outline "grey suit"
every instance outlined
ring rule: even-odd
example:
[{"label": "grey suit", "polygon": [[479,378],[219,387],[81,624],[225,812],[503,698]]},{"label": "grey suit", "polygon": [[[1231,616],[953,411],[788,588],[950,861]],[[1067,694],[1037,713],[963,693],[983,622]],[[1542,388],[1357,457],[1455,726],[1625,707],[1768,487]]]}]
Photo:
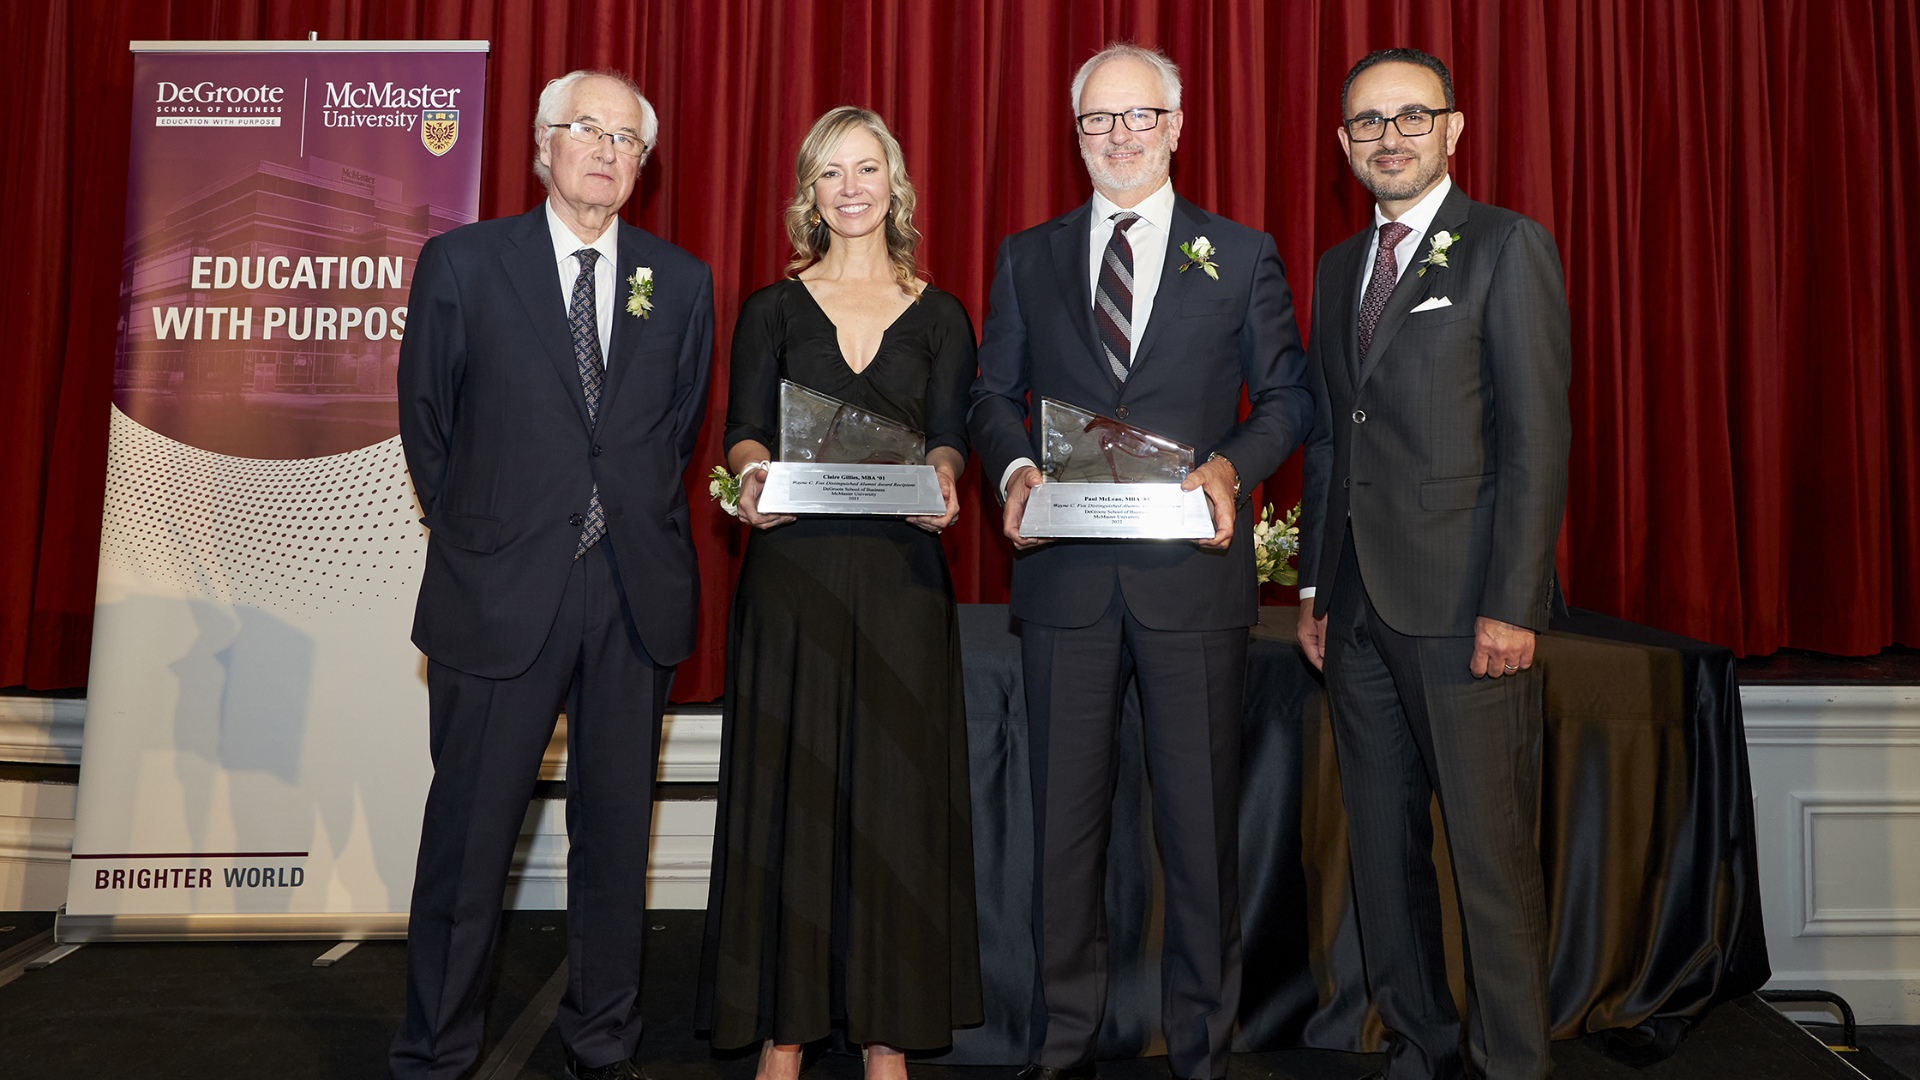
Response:
[{"label": "grey suit", "polygon": [[[1315,612],[1328,617],[1325,661],[1351,839],[1356,896],[1370,987],[1392,1041],[1387,1075],[1393,1078],[1459,1076],[1461,1028],[1447,985],[1428,807],[1437,794],[1445,820],[1467,943],[1473,1057],[1488,1080],[1536,1080],[1547,1072],[1546,927],[1543,880],[1533,840],[1541,731],[1538,669],[1498,679],[1473,679],[1470,670],[1476,616],[1544,630],[1552,588],[1554,548],[1565,500],[1568,449],[1569,317],[1556,247],[1544,228],[1522,215],[1470,200],[1456,187],[1445,199],[1418,253],[1441,231],[1458,234],[1445,267],[1408,267],[1389,299],[1365,357],[1357,357],[1356,322],[1371,228],[1330,249],[1318,266],[1308,367],[1316,400],[1315,425],[1306,445],[1299,581],[1316,587]],[[1449,303],[1414,312],[1437,297]]]}]

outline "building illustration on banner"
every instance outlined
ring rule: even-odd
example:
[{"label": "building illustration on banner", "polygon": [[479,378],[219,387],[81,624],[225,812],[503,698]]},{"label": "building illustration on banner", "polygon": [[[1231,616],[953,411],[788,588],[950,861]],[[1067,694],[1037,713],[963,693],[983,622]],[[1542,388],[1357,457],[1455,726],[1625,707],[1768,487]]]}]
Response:
[{"label": "building illustration on banner", "polygon": [[357,448],[395,433],[395,374],[413,260],[426,238],[471,220],[474,214],[407,199],[403,181],[365,168],[310,155],[299,167],[259,160],[184,196],[125,242],[114,394],[123,411],[147,425],[207,449],[253,457],[308,456]]}]

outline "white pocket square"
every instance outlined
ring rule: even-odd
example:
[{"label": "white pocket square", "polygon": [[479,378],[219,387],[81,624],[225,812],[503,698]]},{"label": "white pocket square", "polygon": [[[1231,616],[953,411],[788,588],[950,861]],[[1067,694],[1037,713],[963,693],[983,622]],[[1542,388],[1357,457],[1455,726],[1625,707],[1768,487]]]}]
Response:
[{"label": "white pocket square", "polygon": [[1451,306],[1451,300],[1446,297],[1432,297],[1412,308],[1410,313],[1415,313],[1443,308]]}]

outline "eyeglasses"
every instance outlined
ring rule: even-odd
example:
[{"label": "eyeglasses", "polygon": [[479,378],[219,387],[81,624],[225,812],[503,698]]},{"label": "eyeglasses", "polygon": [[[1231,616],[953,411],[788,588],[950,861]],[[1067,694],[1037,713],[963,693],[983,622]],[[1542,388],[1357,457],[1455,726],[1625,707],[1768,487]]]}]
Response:
[{"label": "eyeglasses", "polygon": [[550,125],[551,129],[564,130],[573,141],[589,145],[597,144],[602,138],[608,139],[617,153],[627,156],[639,156],[645,148],[638,137],[623,133],[606,131],[590,123],[577,121],[572,123]]},{"label": "eyeglasses", "polygon": [[1354,142],[1367,142],[1380,140],[1384,136],[1387,125],[1392,124],[1395,130],[1404,137],[1415,137],[1428,134],[1433,130],[1439,116],[1455,111],[1451,108],[1409,110],[1390,117],[1365,116],[1343,121],[1349,139]]},{"label": "eyeglasses", "polygon": [[1086,135],[1102,135],[1112,132],[1116,118],[1124,123],[1127,130],[1139,132],[1153,129],[1159,124],[1160,116],[1173,110],[1157,108],[1136,108],[1120,112],[1093,112],[1077,115],[1076,122],[1079,130]]}]

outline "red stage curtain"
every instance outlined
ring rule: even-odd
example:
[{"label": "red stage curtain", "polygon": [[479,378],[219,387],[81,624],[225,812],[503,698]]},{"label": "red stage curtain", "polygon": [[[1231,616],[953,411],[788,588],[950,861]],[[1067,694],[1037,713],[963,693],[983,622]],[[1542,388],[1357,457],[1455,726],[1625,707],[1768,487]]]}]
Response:
[{"label": "red stage curtain", "polygon": [[[698,475],[718,461],[727,343],[741,297],[778,276],[787,256],[778,223],[798,139],[815,115],[840,102],[876,107],[897,130],[922,195],[925,266],[980,319],[999,238],[1070,208],[1089,190],[1067,126],[1067,84],[1078,63],[1111,37],[1164,47],[1185,69],[1187,124],[1174,182],[1193,201],[1275,234],[1304,312],[1317,255],[1365,223],[1369,204],[1342,162],[1334,135],[1343,72],[1369,48],[1417,44],[1450,62],[1468,123],[1454,171],[1468,193],[1536,216],[1559,239],[1574,310],[1574,455],[1561,570],[1573,603],[1760,654],[1786,645],[1854,655],[1920,639],[1920,397],[1913,363],[1917,220],[1909,204],[1920,144],[1904,114],[1916,97],[1920,36],[1913,0],[1721,0],[1374,0],[1265,2],[807,0],[390,2],[287,0],[190,4],[80,2],[8,5],[1,87],[17,112],[5,130],[3,315],[9,357],[0,395],[0,685],[77,686],[86,678],[127,162],[132,39],[481,38],[492,40],[482,214],[515,214],[542,194],[529,170],[531,113],[541,84],[574,66],[630,70],[660,109],[663,138],[629,215],[714,266],[720,334],[711,420],[691,479],[705,586],[701,652],[681,670],[677,699],[715,698],[740,529],[706,502]],[[1004,600],[1009,554],[974,470],[967,519],[944,537],[963,601]],[[1297,460],[1268,485],[1267,499],[1289,506],[1298,493]]]}]

